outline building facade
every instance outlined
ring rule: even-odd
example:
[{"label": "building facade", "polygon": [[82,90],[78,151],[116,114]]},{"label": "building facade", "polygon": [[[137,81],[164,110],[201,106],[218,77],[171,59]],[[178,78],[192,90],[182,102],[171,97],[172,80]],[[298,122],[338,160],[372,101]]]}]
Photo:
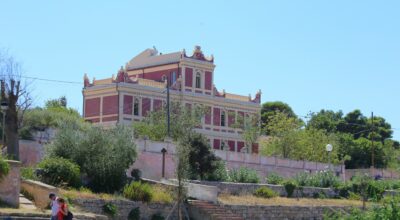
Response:
[{"label": "building facade", "polygon": [[170,89],[170,99],[183,103],[188,107],[199,104],[205,106],[208,110],[202,121],[202,125],[196,131],[205,135],[214,149],[221,149],[238,152],[258,153],[258,144],[254,143],[251,147],[246,147],[242,134],[242,130],[233,126],[239,117],[247,117],[258,114],[260,110],[261,93],[259,90],[253,99],[250,95],[244,96],[228,93],[224,91],[218,91],[214,83],[214,57],[205,57],[200,47],[196,46],[191,56],[187,56],[185,50],[178,52],[166,54],[161,54],[154,48],[145,50],[132,59],[114,75],[110,78],[98,80],[94,78],[91,83],[87,75],[84,76],[83,101],[83,115],[86,121],[94,123],[99,123],[105,126],[113,125],[117,123],[128,124],[141,120],[151,111],[159,110],[166,102],[167,95],[165,91],[168,85]]}]

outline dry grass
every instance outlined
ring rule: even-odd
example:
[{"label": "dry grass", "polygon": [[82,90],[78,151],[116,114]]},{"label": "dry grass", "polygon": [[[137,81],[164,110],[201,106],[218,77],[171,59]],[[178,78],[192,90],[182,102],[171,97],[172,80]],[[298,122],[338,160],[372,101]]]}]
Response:
[{"label": "dry grass", "polygon": [[34,210],[30,209],[18,208],[19,209],[13,208],[0,208],[0,213],[5,214],[32,214],[41,215],[50,214],[50,211],[48,210],[38,210],[40,209]]},{"label": "dry grass", "polygon": [[91,199],[101,199],[108,200],[119,199],[123,198],[122,196],[110,194],[102,193],[94,193],[87,189],[83,188],[78,190],[74,189],[68,189],[70,190],[65,189],[62,189],[60,190],[62,197],[74,199],[78,198]]},{"label": "dry grass", "polygon": [[361,207],[362,203],[361,201],[341,199],[320,199],[302,198],[298,199],[294,198],[276,197],[268,199],[262,198],[257,197],[249,195],[241,196],[235,196],[223,194],[219,196],[218,201],[224,204],[237,205],[256,205],[279,206],[354,206]]},{"label": "dry grass", "polygon": [[173,202],[173,197],[171,189],[170,189],[167,187],[163,187],[159,185],[152,185],[153,195],[152,202],[157,202],[161,203],[170,204]]}]

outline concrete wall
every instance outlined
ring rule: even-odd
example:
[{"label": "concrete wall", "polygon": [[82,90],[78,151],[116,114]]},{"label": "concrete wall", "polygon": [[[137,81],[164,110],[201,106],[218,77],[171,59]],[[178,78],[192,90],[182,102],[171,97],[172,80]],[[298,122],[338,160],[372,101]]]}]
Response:
[{"label": "concrete wall", "polygon": [[241,215],[244,219],[249,220],[312,220],[322,220],[324,215],[324,214],[331,213],[334,211],[346,210],[350,209],[348,207],[334,206],[314,206],[316,207],[308,206],[273,206],[247,205],[249,206],[241,205],[222,205],[222,206],[236,214]]},{"label": "concrete wall", "polygon": [[[204,185],[214,186],[218,188],[218,193],[225,193],[235,195],[251,195],[259,188],[265,186],[275,191],[281,196],[287,196],[286,191],[282,185],[261,184],[247,183],[236,183],[224,182],[202,181],[190,181],[193,183]],[[325,196],[333,198],[336,194],[334,190],[329,188],[307,187],[303,187],[302,190],[296,190],[293,195],[295,198],[296,196],[303,197],[307,197],[311,198],[320,193],[324,194]]]},{"label": "concrete wall", "polygon": [[374,173],[373,174],[373,176],[377,176],[378,175],[382,177],[384,179],[398,179],[400,178],[400,174],[396,170],[386,169],[380,169],[377,168],[373,169],[347,169],[345,170],[345,174],[346,180],[350,180],[353,176],[367,173],[368,174]]},{"label": "concrete wall", "polygon": [[0,182],[0,199],[1,201],[6,203],[11,206],[14,207],[18,208],[19,206],[20,181],[20,167],[21,163],[17,161],[7,160],[5,161],[8,162],[10,166],[10,170],[7,176],[3,177],[3,178]]},{"label": "concrete wall", "polygon": [[45,209],[44,208],[48,207],[48,206],[50,202],[49,197],[48,197],[50,193],[54,193],[58,195],[58,190],[57,188],[37,181],[27,180],[22,180],[21,183],[21,189],[33,196],[35,205],[39,208]]},{"label": "concrete wall", "polygon": [[[141,217],[140,219],[145,220],[151,219],[154,214],[160,214],[166,218],[173,209],[173,204],[149,203],[145,203],[126,200],[113,200],[91,199],[83,199],[77,198],[71,200],[73,204],[78,206],[82,209],[89,212],[105,215],[103,210],[103,206],[107,203],[111,203],[115,205],[118,209],[117,214],[114,219],[126,219],[132,209],[139,207],[140,211]],[[177,219],[177,212],[173,212],[170,219]]]},{"label": "concrete wall", "polygon": [[[218,150],[214,150],[215,154],[220,157],[225,161],[226,161],[227,169],[236,169],[242,166],[256,170],[260,176],[262,181],[270,172],[274,172],[284,177],[292,177],[301,172],[314,172],[322,170],[326,170],[329,166],[328,164],[306,161],[299,161],[283,159],[275,157],[266,157],[256,154],[252,154]],[[129,170],[129,171],[135,168],[141,170],[143,177],[153,179],[161,179],[162,161],[162,155],[161,151],[163,147],[167,150],[166,157],[165,178],[171,178],[175,177],[175,146],[173,143],[157,142],[146,140],[135,140],[139,151],[137,160]],[[344,179],[344,166],[334,166],[333,169]]]}]

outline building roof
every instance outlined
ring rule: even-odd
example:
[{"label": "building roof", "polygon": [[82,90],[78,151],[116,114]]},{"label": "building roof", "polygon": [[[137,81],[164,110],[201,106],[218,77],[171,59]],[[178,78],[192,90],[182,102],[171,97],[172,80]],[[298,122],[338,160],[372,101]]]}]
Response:
[{"label": "building roof", "polygon": [[153,49],[147,49],[142,52],[138,55],[131,59],[127,64],[126,69],[129,70],[138,69],[153,66],[175,63],[179,62],[182,56],[182,52],[177,52],[165,54],[158,54],[158,52],[155,48]]}]

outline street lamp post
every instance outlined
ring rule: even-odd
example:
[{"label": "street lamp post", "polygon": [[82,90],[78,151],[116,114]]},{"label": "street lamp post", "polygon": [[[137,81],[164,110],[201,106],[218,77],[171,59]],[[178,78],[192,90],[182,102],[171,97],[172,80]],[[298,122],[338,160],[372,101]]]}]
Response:
[{"label": "street lamp post", "polygon": [[332,171],[331,166],[331,151],[333,150],[333,146],[331,144],[327,144],[326,146],[326,150],[328,153],[329,166],[329,170]]},{"label": "street lamp post", "polygon": [[5,120],[6,112],[8,108],[8,102],[6,100],[2,100],[1,103],[1,109],[3,114],[3,118],[2,133],[2,146],[3,144],[2,148],[6,147],[5,146]]}]

